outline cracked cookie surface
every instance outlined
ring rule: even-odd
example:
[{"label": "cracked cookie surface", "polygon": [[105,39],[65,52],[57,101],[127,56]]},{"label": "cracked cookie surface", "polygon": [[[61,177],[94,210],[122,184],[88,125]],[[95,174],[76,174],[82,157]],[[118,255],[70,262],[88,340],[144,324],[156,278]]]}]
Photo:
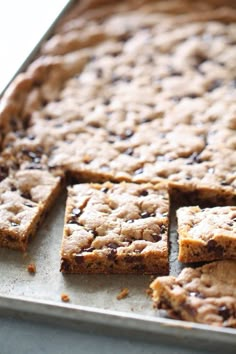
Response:
[{"label": "cracked cookie surface", "polygon": [[107,182],[103,184],[81,184],[69,187],[61,255],[62,259],[61,268],[62,272],[81,273],[145,273],[168,274],[168,251],[167,242],[168,226],[169,198],[165,185],[138,184],[126,183],[114,184]]},{"label": "cracked cookie surface", "polygon": [[153,291],[153,299],[158,308],[167,310],[171,317],[180,319],[190,321],[218,326],[231,327],[236,328],[236,280],[235,276],[236,268],[236,261],[225,260],[211,263],[195,269],[189,268],[185,268],[177,278],[171,276],[158,278],[152,282],[151,287]]},{"label": "cracked cookie surface", "polygon": [[178,231],[179,237],[179,261],[188,263],[193,262],[210,261],[220,259],[236,259],[236,207],[218,207],[202,209],[198,207],[184,207],[177,210]]}]

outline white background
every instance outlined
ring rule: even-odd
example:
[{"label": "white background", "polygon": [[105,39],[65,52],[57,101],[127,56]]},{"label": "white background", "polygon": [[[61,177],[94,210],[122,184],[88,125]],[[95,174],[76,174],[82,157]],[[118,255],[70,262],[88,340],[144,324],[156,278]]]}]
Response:
[{"label": "white background", "polygon": [[0,93],[4,88],[31,51],[49,27],[55,18],[69,1],[70,0],[0,0]]}]

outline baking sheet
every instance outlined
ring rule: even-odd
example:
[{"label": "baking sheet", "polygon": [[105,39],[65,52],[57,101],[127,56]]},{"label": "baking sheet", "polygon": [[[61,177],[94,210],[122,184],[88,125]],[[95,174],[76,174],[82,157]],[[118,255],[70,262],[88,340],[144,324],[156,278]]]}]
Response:
[{"label": "baking sheet", "polygon": [[[211,341],[215,337],[213,344],[217,341],[223,341],[225,344],[235,340],[236,331],[232,329],[223,329],[163,318],[163,313],[153,309],[152,302],[146,292],[152,279],[149,275],[73,275],[67,274],[63,275],[59,272],[60,264],[60,247],[62,238],[66,193],[62,194],[58,200],[30,245],[27,253],[23,254],[14,250],[0,249],[0,265],[1,269],[0,278],[0,308],[27,312],[33,315],[45,314],[46,317],[55,316],[66,320],[89,321],[99,325],[109,323],[109,326],[119,326],[123,328],[140,330],[155,333],[164,333],[170,335],[170,329],[173,336],[177,330],[178,336],[183,335],[194,339],[193,331],[186,332],[187,328],[196,330],[195,335],[209,340],[207,332],[211,332]],[[171,252],[170,256],[171,268],[171,274],[177,274],[182,266],[175,260],[178,253],[175,226],[175,218],[173,214],[170,239],[171,243]],[[129,288],[129,294],[127,298],[118,301],[116,297],[123,287]],[[37,270],[34,275],[27,272],[27,265],[34,262]],[[68,294],[70,298],[70,303],[62,303],[61,298],[62,293]]]},{"label": "baking sheet", "polygon": [[[0,308],[21,312],[23,311],[34,316],[43,314],[47,317],[58,317],[70,321],[86,321],[100,325],[107,323],[111,326],[118,326],[123,328],[148,331],[153,333],[170,334],[192,338],[196,337],[205,340],[209,339],[209,331],[211,335],[210,339],[215,342],[222,342],[229,344],[234,342],[236,333],[235,329],[223,329],[162,318],[163,314],[153,309],[152,303],[146,292],[151,281],[151,276],[129,275],[63,275],[59,272],[60,264],[60,250],[63,228],[65,201],[65,192],[58,200],[34,239],[31,243],[26,254],[22,254],[16,251],[0,249],[0,265],[1,269],[0,278]],[[178,274],[182,267],[176,260],[178,252],[174,213],[172,214],[172,220],[170,238],[171,251],[170,256],[170,270],[173,275]],[[129,294],[127,298],[118,301],[116,297],[123,288],[129,288]],[[34,50],[19,71],[23,70],[37,53],[38,44]],[[27,265],[34,262],[36,266],[36,275],[28,274]],[[61,298],[62,293],[68,294],[70,298],[70,303],[62,303]],[[42,38],[44,39],[51,33],[52,29]],[[186,329],[194,329],[194,331],[186,331]]]}]

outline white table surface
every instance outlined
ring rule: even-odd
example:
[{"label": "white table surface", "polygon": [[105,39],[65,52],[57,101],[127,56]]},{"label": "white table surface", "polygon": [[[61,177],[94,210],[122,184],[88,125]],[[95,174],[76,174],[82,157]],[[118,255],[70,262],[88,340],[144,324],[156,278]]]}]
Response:
[{"label": "white table surface", "polygon": [[[72,329],[62,324],[51,324],[38,321],[34,317],[32,320],[19,317],[17,314],[0,314],[0,354],[30,354],[34,353],[41,354],[53,353],[60,354],[87,353],[106,354],[127,353],[131,354],[158,353],[166,354],[205,353],[211,353],[197,348],[194,349],[186,347],[185,350],[180,344],[172,345],[161,343],[160,338],[150,340],[139,335],[135,339],[135,334],[126,339],[124,334],[120,337],[114,337],[106,332],[97,334],[92,330],[88,330]],[[60,11],[66,4],[69,0],[0,0],[0,93],[16,72],[32,49],[42,36]]]},{"label": "white table surface", "polygon": [[68,3],[68,0],[0,0],[0,92],[2,91],[16,71],[24,61],[27,56],[41,38],[62,8]]}]

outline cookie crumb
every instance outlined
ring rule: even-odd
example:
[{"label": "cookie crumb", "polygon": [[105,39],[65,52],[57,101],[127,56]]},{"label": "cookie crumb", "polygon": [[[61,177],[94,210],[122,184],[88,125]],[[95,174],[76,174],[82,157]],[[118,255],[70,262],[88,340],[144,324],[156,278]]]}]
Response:
[{"label": "cookie crumb", "polygon": [[145,291],[147,295],[147,296],[152,297],[153,292],[152,289],[149,288],[145,290]]},{"label": "cookie crumb", "polygon": [[70,300],[70,298],[67,294],[63,293],[61,295],[61,300],[64,302],[69,302]]},{"label": "cookie crumb", "polygon": [[123,299],[127,297],[129,293],[129,289],[127,288],[125,288],[121,290],[119,294],[118,294],[116,298],[118,299],[116,300],[119,300]]},{"label": "cookie crumb", "polygon": [[33,263],[29,264],[28,263],[27,269],[30,274],[35,274],[36,272],[36,265]]}]

